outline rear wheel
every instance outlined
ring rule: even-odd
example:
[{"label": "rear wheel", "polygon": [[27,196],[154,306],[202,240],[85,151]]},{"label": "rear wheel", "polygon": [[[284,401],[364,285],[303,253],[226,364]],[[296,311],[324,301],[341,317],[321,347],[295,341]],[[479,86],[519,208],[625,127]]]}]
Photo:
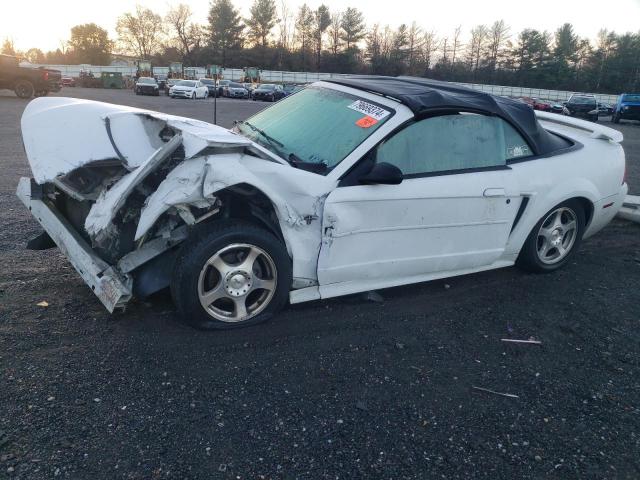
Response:
[{"label": "rear wheel", "polygon": [[251,325],[266,321],[285,305],[291,285],[291,261],[283,244],[269,232],[248,223],[226,221],[203,227],[184,243],[175,263],[171,286],[172,296],[183,321],[195,327],[202,329],[228,329]]},{"label": "rear wheel", "polygon": [[34,87],[32,83],[26,80],[19,80],[15,85],[14,90],[15,94],[20,98],[27,99],[31,98],[34,94]]},{"label": "rear wheel", "polygon": [[570,200],[560,204],[549,211],[534,227],[524,244],[516,263],[520,267],[526,270],[538,273],[544,273],[554,271],[565,265],[580,245],[585,227],[585,213],[581,204],[575,200]]}]

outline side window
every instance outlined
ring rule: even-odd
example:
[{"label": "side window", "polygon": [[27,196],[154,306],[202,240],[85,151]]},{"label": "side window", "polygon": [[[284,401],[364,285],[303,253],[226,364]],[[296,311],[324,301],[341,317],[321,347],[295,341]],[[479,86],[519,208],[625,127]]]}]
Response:
[{"label": "side window", "polygon": [[427,118],[416,122],[401,130],[378,147],[376,154],[376,162],[387,162],[398,166],[405,175],[409,175],[506,165],[506,161],[515,158],[530,156],[531,152],[526,142],[511,125],[497,117],[466,113],[461,113]]}]

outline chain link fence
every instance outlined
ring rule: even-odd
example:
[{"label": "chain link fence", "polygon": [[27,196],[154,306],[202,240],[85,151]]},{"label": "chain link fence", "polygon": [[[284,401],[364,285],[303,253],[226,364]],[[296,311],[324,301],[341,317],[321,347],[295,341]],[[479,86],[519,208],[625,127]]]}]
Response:
[{"label": "chain link fence", "polygon": [[[560,102],[568,100],[571,94],[576,93],[571,91],[551,90],[533,88],[465,83],[457,83],[469,88],[495,95],[511,97],[528,97]],[[312,72],[298,72],[262,70],[260,74],[262,82],[287,83],[309,83],[344,76],[343,74]],[[63,76],[79,77],[81,71],[90,72],[97,76],[102,72],[120,72],[124,76],[134,77],[136,73],[136,67],[122,66],[63,65],[29,65],[35,67],[42,67],[55,69],[61,71]],[[244,75],[243,69],[227,69],[222,70],[223,78],[231,80],[241,80]],[[594,94],[599,102],[613,104],[617,102],[618,95],[602,94]],[[207,70],[203,67],[193,67],[197,77],[204,77]],[[168,67],[154,67],[154,74],[168,74]]]}]

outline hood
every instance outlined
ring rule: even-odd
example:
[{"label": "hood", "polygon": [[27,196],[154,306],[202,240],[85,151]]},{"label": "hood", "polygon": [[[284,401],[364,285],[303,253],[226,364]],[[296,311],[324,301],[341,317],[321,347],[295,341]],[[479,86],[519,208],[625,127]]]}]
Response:
[{"label": "hood", "polygon": [[90,163],[106,160],[120,160],[125,168],[132,171],[162,146],[161,132],[168,127],[182,134],[186,159],[193,157],[209,147],[228,147],[253,145],[251,141],[222,127],[197,120],[129,107],[93,101],[61,97],[41,97],[30,102],[23,113],[21,124],[24,146],[33,175],[37,183],[42,184]]}]

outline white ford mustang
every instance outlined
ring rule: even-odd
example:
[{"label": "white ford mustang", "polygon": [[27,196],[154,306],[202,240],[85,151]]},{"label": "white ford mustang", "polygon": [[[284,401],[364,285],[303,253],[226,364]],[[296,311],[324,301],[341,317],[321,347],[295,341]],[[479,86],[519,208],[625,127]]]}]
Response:
[{"label": "white ford mustang", "polygon": [[227,328],[265,321],[288,302],[296,303],[515,265],[536,272],[550,272],[565,264],[585,237],[595,234],[615,216],[627,192],[621,133],[597,124],[552,114],[535,113],[525,104],[439,82],[413,78],[347,77],[315,84],[236,125],[232,131],[195,120],[114,105],[64,98],[38,98],[28,105],[21,120],[24,143],[34,177],[21,179],[17,193],[46,231],[28,245],[40,250],[57,244],[110,312],[131,300],[169,287],[183,320],[199,328]]}]

